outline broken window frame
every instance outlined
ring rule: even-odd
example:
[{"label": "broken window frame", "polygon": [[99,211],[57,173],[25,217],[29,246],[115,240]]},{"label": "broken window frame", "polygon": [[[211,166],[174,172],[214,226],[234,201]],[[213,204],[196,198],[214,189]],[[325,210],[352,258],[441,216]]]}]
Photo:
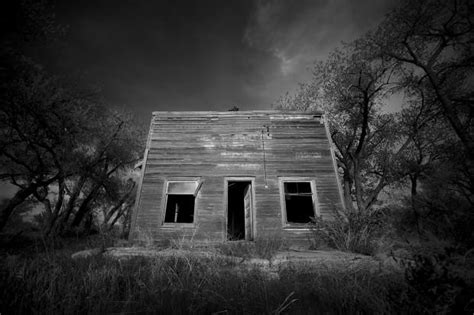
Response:
[{"label": "broken window frame", "polygon": [[285,183],[310,183],[311,189],[311,194],[313,207],[314,217],[319,216],[320,214],[319,209],[319,205],[317,195],[316,184],[314,178],[306,177],[280,177],[279,180],[280,200],[281,208],[282,224],[284,228],[309,229],[308,223],[288,222],[287,209],[286,200]]},{"label": "broken window frame", "polygon": [[[162,225],[166,227],[183,226],[194,227],[196,223],[196,198],[202,186],[202,182],[200,178],[171,178],[166,180],[165,181],[163,190],[162,213]],[[193,196],[194,200],[193,215],[193,222],[166,222],[166,212],[168,205],[168,200],[170,195],[177,196],[181,195],[184,196]],[[192,193],[186,191],[182,193],[177,192],[169,193],[170,188],[170,184],[174,183],[192,183],[196,185]],[[175,213],[174,217],[177,221],[177,213]]]}]

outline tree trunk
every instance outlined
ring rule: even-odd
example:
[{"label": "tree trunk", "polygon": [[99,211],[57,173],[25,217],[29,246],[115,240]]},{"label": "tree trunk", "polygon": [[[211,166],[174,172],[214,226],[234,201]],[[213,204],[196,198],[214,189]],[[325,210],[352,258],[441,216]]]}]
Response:
[{"label": "tree trunk", "polygon": [[124,238],[128,239],[129,233],[130,233],[131,221],[132,213],[133,208],[132,208],[134,203],[132,202],[127,211],[125,215],[125,218],[123,226],[122,234],[122,238]]},{"label": "tree trunk", "polygon": [[0,216],[0,231],[2,231],[13,211],[17,206],[24,202],[26,198],[33,194],[37,187],[33,187],[31,186],[27,188],[19,190],[7,203],[5,207],[2,210]]},{"label": "tree trunk", "polygon": [[128,211],[129,211],[130,205],[131,204],[125,203],[124,203],[122,207],[121,205],[121,209],[117,214],[109,225],[107,229],[110,231],[111,230],[112,230],[116,222]]},{"label": "tree trunk", "polygon": [[354,161],[353,176],[354,179],[355,193],[357,208],[357,212],[360,213],[365,212],[364,202],[363,195],[364,194],[360,175],[360,171],[358,163],[358,161]]},{"label": "tree trunk", "polygon": [[[81,176],[76,184],[73,189],[71,196],[70,196],[65,210],[56,226],[53,226],[49,233],[51,233],[54,231],[55,234],[60,233],[64,230],[67,225],[67,221],[68,221],[71,214],[73,212],[76,201],[79,196],[82,189],[86,181],[86,177]],[[56,218],[56,220],[59,216],[59,212]]]},{"label": "tree trunk", "polygon": [[107,229],[111,229],[118,219],[123,215],[124,211],[124,210],[121,209],[123,205],[128,202],[134,190],[136,183],[135,185],[134,181],[128,190],[122,197],[114,207],[107,212],[104,216],[104,224],[107,225],[107,223],[111,220],[115,213],[117,213],[117,214]]},{"label": "tree trunk", "polygon": [[[64,202],[65,186],[64,178],[60,178],[58,181],[58,198],[53,212],[50,210],[50,215],[48,225],[46,228],[45,235],[49,235],[53,229],[56,221],[60,215],[63,203]],[[51,207],[48,199],[46,199],[47,203],[47,206],[51,209]]]},{"label": "tree trunk", "polygon": [[344,184],[343,188],[345,203],[346,208],[349,213],[353,213],[354,212],[354,208],[353,203],[351,190],[352,186],[352,182],[351,177],[348,170],[344,168],[343,182]]},{"label": "tree trunk", "polygon": [[85,217],[85,221],[83,226],[83,230],[86,234],[86,235],[90,234],[90,233],[93,223],[94,215],[90,212],[89,211]]},{"label": "tree trunk", "polygon": [[418,234],[421,236],[423,231],[422,227],[422,223],[417,209],[417,178],[418,178],[417,174],[412,174],[414,175],[410,175],[411,189],[411,206],[413,213]]},{"label": "tree trunk", "polygon": [[439,101],[443,108],[446,117],[450,123],[455,132],[463,144],[466,150],[469,161],[474,161],[474,141],[469,128],[465,128],[462,123],[457,114],[451,101],[447,95],[442,90],[440,86],[439,81],[435,73],[431,69],[426,66],[422,66],[428,77],[430,82],[434,89]]},{"label": "tree trunk", "polygon": [[86,198],[82,201],[81,205],[76,213],[76,214],[72,223],[71,222],[71,227],[75,227],[79,226],[82,221],[87,213],[90,211],[89,206],[90,202],[94,199],[100,188],[102,184],[103,183],[98,183],[93,187],[91,191]]},{"label": "tree trunk", "polygon": [[58,175],[54,176],[54,177],[42,182],[31,184],[26,188],[21,189],[15,193],[15,194],[7,203],[5,207],[1,210],[0,217],[0,231],[2,231],[12,213],[16,207],[26,200],[30,196],[39,188],[49,185],[57,179]]}]

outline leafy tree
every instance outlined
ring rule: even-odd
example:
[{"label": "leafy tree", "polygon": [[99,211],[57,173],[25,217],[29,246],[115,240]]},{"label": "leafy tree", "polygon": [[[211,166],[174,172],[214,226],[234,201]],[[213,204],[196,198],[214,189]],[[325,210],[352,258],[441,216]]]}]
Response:
[{"label": "leafy tree", "polygon": [[2,209],[0,227],[3,227],[14,208],[20,204],[28,197],[33,196],[44,205],[46,212],[46,232],[60,232],[69,225],[77,227],[91,210],[95,202],[105,190],[109,192],[115,189],[125,169],[134,165],[138,158],[142,136],[140,129],[135,126],[132,117],[114,112],[86,97],[62,87],[57,79],[49,77],[41,69],[33,68],[18,76],[17,81],[11,81],[2,101],[0,112],[0,178],[10,182],[20,188],[17,192]]},{"label": "leafy tree", "polygon": [[381,113],[381,102],[393,86],[391,81],[393,64],[380,59],[372,59],[365,49],[364,42],[356,41],[332,52],[326,61],[317,62],[313,71],[313,78],[310,84],[301,84],[299,92],[292,96],[287,95],[279,101],[278,107],[289,108],[300,110],[323,110],[329,119],[331,136],[336,148],[336,156],[339,168],[342,172],[345,202],[349,211],[367,212],[372,208],[383,188],[393,180],[394,176],[390,166],[397,154],[405,148],[406,144],[401,144],[396,151],[395,146],[400,140],[395,131],[397,127],[395,115]]},{"label": "leafy tree", "polygon": [[106,200],[100,203],[103,217],[103,227],[107,230],[111,230],[118,221],[122,220],[124,234],[126,236],[130,221],[128,222],[135,200],[137,184],[132,178],[128,178],[121,181],[120,190],[112,194],[108,194]]},{"label": "leafy tree", "polygon": [[60,186],[65,178],[76,172],[75,162],[79,153],[76,149],[81,144],[79,139],[86,139],[80,135],[84,133],[83,125],[87,123],[88,116],[93,116],[93,107],[87,105],[80,99],[60,87],[57,83],[57,79],[47,76],[39,67],[32,65],[25,65],[24,70],[18,74],[16,78],[9,81],[8,86],[4,85],[2,89],[0,116],[0,179],[9,181],[20,189],[2,210],[0,221],[0,230],[3,226],[14,208],[30,196],[35,195],[39,196],[44,195],[47,191],[46,187],[58,181]]},{"label": "leafy tree", "polygon": [[[421,214],[438,218],[432,221],[439,225],[452,226],[452,222],[472,222],[472,210],[474,191],[474,110],[472,81],[474,73],[474,19],[474,6],[469,1],[461,0],[440,1],[436,0],[425,0],[421,1],[405,1],[388,15],[375,32],[368,33],[364,39],[375,57],[394,63],[395,74],[401,82],[399,88],[409,100],[402,114],[402,122],[401,133],[413,140],[404,153],[400,166],[400,172],[405,174],[410,180],[411,192],[411,205],[420,231]],[[453,230],[463,230],[463,228],[449,228]]]},{"label": "leafy tree", "polygon": [[402,137],[410,140],[405,149],[400,155],[396,164],[392,166],[394,170],[401,179],[407,178],[410,188],[410,203],[419,234],[422,234],[422,224],[419,211],[419,186],[421,182],[426,180],[433,175],[442,164],[449,163],[452,158],[450,153],[457,142],[455,135],[453,135],[450,128],[446,124],[444,120],[440,118],[435,96],[430,95],[430,90],[425,88],[422,82],[413,81],[414,77],[408,76],[398,83],[400,91],[404,92],[406,100],[406,107],[400,112],[399,128],[397,131]]},{"label": "leafy tree", "polygon": [[[54,87],[54,78],[46,77],[43,69],[24,53],[34,45],[49,43],[63,34],[63,28],[56,23],[51,9],[45,1],[10,1],[2,2],[1,18],[2,34],[0,49],[0,122],[0,165],[1,169],[0,180],[8,180],[19,187],[17,193],[1,207],[0,218],[0,230],[3,228],[13,209],[34,193],[56,181],[62,175],[52,171],[53,164],[60,160],[60,152],[50,151],[52,141],[43,140],[44,133],[35,133],[38,126],[48,120],[46,116],[38,121],[36,116],[41,112],[40,107],[45,104],[35,104],[38,97],[38,103],[45,102],[44,96],[49,94],[52,108],[65,99],[70,97]],[[41,141],[36,146],[25,140],[30,136]],[[25,159],[24,155],[30,156],[35,155],[36,159]]]},{"label": "leafy tree", "polygon": [[0,180],[5,180],[17,186],[18,190],[14,196],[2,205],[0,215],[0,230],[4,227],[15,208],[28,199],[34,198],[43,204],[45,209],[44,222],[46,233],[59,233],[69,226],[79,226],[96,205],[104,191],[122,191],[117,188],[126,169],[137,160],[142,134],[129,116],[111,111],[97,101],[95,95],[87,94],[65,85],[61,79],[48,74],[44,69],[27,56],[26,51],[34,45],[47,43],[62,34],[63,28],[56,24],[52,10],[44,1],[9,2],[7,21],[5,35],[2,39],[0,69],[1,73],[0,92]]},{"label": "leafy tree", "polygon": [[131,117],[127,117],[119,114],[111,115],[110,112],[108,117],[102,117],[100,121],[96,121],[93,140],[88,149],[91,154],[83,170],[82,176],[89,176],[89,185],[87,191],[79,207],[71,224],[73,226],[78,226],[81,222],[86,214],[90,211],[92,201],[101,195],[105,195],[111,200],[118,199],[119,201],[114,207],[118,207],[124,204],[129,198],[134,186],[130,181],[123,183],[124,172],[129,172],[129,168],[133,166],[138,160],[138,154],[141,150],[141,139],[143,139],[143,134],[140,129],[136,128]]},{"label": "leafy tree", "polygon": [[426,88],[431,89],[431,93],[435,98],[439,113],[448,123],[460,141],[461,147],[465,152],[467,168],[471,187],[474,187],[474,116],[472,80],[474,73],[474,56],[473,52],[474,44],[474,7],[469,0],[452,0],[448,1],[434,0],[423,0],[421,1],[404,1],[401,6],[391,12],[375,32],[369,33],[366,38],[374,54],[386,60],[397,63],[397,68],[399,75],[404,76],[408,74],[413,77]]}]

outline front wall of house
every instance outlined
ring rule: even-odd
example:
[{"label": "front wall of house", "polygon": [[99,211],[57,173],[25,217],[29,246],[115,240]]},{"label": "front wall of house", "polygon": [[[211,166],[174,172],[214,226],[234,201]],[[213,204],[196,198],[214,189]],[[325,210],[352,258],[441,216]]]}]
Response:
[{"label": "front wall of house", "polygon": [[[246,113],[242,112],[228,112],[220,113],[210,112],[154,113],[149,137],[146,163],[139,201],[132,224],[132,232],[143,231],[157,239],[168,239],[185,235],[199,239],[206,239],[212,241],[221,241],[226,239],[226,226],[225,177],[254,177],[255,237],[278,234],[286,238],[297,240],[308,240],[308,230],[284,228],[282,221],[282,211],[280,193],[279,178],[296,176],[314,179],[317,193],[317,208],[322,217],[330,217],[336,207],[341,207],[341,201],[328,139],[320,115],[306,114],[284,114],[279,111]],[[164,213],[164,184],[166,179],[188,177],[199,178],[203,183],[195,201],[196,210],[194,224],[190,226],[163,227]]]}]

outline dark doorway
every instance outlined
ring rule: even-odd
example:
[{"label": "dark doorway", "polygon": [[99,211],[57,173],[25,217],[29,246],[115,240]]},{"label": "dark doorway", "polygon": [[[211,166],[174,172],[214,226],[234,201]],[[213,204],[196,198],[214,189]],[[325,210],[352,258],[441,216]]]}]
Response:
[{"label": "dark doorway", "polygon": [[228,181],[227,192],[228,217],[227,224],[227,236],[228,240],[252,240],[252,204],[251,181]]}]

